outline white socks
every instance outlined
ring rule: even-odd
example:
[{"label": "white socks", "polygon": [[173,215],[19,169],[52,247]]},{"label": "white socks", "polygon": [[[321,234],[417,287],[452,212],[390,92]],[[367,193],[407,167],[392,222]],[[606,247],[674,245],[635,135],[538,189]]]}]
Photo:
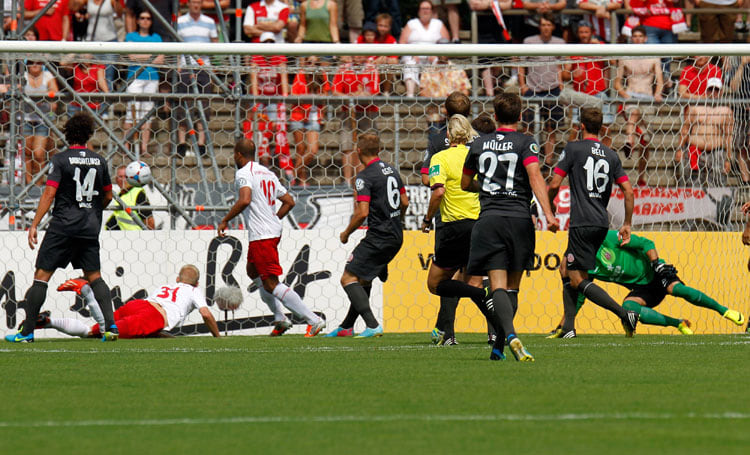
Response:
[{"label": "white socks", "polygon": [[302,317],[311,325],[320,322],[320,318],[311,311],[303,302],[300,296],[293,290],[287,286],[279,282],[273,291],[273,295],[281,301],[285,307],[294,313]]},{"label": "white socks", "polygon": [[93,291],[89,285],[85,284],[81,289],[81,296],[83,297],[86,304],[92,317],[99,325],[102,328],[106,327],[105,321],[100,305],[96,299]]},{"label": "white socks", "polygon": [[90,331],[90,327],[85,324],[81,321],[77,319],[67,318],[50,318],[49,328],[53,328],[68,335],[82,337],[87,337]]},{"label": "white socks", "polygon": [[258,287],[260,294],[261,300],[266,303],[269,308],[274,314],[274,322],[278,322],[288,320],[284,314],[283,309],[281,302],[277,299],[270,293],[264,289],[262,281],[260,277],[256,277],[258,278],[253,279],[254,284]]}]

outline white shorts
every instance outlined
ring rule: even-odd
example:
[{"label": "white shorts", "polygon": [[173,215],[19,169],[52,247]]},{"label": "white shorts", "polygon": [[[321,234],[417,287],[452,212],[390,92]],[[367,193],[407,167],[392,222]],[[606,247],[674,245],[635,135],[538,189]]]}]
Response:
[{"label": "white shorts", "polygon": [[412,80],[418,85],[419,85],[421,66],[424,66],[430,64],[430,60],[429,57],[417,56],[418,57],[408,56],[402,56],[403,70],[403,81]]},{"label": "white shorts", "polygon": [[[135,124],[143,118],[154,106],[154,101],[132,101],[127,104],[126,119],[127,123]],[[131,94],[142,94],[157,93],[159,81],[157,80],[151,80],[135,79],[127,87],[126,93]]]}]

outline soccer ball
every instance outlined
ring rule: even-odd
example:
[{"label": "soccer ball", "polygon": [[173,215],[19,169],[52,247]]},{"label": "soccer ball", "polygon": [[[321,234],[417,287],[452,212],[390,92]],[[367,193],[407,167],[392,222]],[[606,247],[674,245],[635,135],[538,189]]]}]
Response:
[{"label": "soccer ball", "polygon": [[214,296],[214,301],[220,310],[229,310],[234,311],[241,305],[243,298],[240,288],[235,286],[223,286],[225,287],[218,288]]},{"label": "soccer ball", "polygon": [[140,187],[151,182],[152,177],[150,167],[145,162],[139,161],[134,161],[127,165],[125,172],[128,183],[133,186]]}]

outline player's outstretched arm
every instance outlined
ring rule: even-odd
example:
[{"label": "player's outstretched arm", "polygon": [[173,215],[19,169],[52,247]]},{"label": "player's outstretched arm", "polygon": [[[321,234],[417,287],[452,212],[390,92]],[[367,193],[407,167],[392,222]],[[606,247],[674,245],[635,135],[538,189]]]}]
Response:
[{"label": "player's outstretched arm", "polygon": [[291,209],[296,205],[294,198],[288,193],[286,193],[277,199],[282,202],[282,206],[278,209],[277,216],[280,220],[281,219],[288,214]]},{"label": "player's outstretched arm", "polygon": [[558,193],[564,177],[559,174],[555,173],[552,178],[547,190],[548,194],[548,200],[550,203],[552,212],[556,212],[556,208],[553,208],[554,200]]},{"label": "player's outstretched arm", "polygon": [[403,221],[410,202],[408,197],[406,193],[402,192],[400,195],[400,202],[401,220]]},{"label": "player's outstretched arm", "polygon": [[47,185],[41,197],[33,220],[28,235],[28,243],[32,251],[38,242],[37,237],[37,228],[43,217],[49,210],[55,197],[57,189],[55,186]]},{"label": "player's outstretched arm", "polygon": [[206,307],[200,307],[199,312],[202,317],[204,322],[213,336],[216,337],[221,337],[218,327],[217,323],[210,310]]},{"label": "player's outstretched arm", "polygon": [[634,195],[632,187],[629,181],[626,180],[619,183],[619,185],[624,194],[625,216],[623,224],[619,231],[619,235],[621,242],[621,246],[626,245],[630,240],[633,210],[634,210]]},{"label": "player's outstretched arm", "polygon": [[357,201],[355,203],[354,212],[347,227],[345,229],[340,235],[340,239],[343,244],[346,244],[352,232],[359,228],[366,219],[369,214],[369,201]]},{"label": "player's outstretched arm", "polygon": [[228,226],[228,222],[230,221],[238,215],[251,203],[252,197],[252,190],[248,187],[241,187],[239,191],[238,199],[230,209],[226,216],[222,219],[217,228],[219,237],[223,237]]},{"label": "player's outstretched arm", "polygon": [[549,201],[545,182],[543,177],[542,177],[538,162],[534,161],[525,166],[529,178],[529,182],[533,192],[545,216],[548,230],[554,233],[559,230],[559,223],[551,209],[550,199]]},{"label": "player's outstretched arm", "polygon": [[432,220],[435,215],[439,209],[440,205],[445,193],[445,187],[441,185],[433,189],[428,205],[428,209],[423,221],[421,229],[423,233],[427,233],[430,231],[432,224]]}]

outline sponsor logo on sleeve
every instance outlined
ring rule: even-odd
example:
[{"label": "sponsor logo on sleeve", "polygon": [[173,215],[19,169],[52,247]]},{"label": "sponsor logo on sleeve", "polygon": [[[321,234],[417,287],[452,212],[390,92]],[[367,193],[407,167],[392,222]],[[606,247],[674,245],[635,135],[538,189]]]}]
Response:
[{"label": "sponsor logo on sleeve", "polygon": [[361,191],[364,187],[365,186],[365,182],[361,179],[356,179],[355,186],[355,187],[357,191]]},{"label": "sponsor logo on sleeve", "polygon": [[440,175],[440,166],[441,165],[437,164],[432,166],[429,168],[429,177],[432,178],[437,176]]}]

